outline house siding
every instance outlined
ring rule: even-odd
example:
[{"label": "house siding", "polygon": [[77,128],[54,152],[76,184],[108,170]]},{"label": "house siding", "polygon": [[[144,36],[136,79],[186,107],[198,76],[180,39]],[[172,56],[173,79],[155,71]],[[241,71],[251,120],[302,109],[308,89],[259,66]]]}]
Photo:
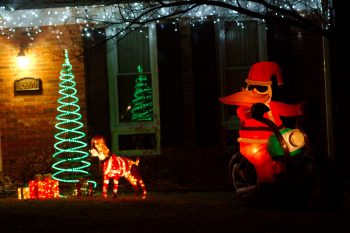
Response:
[{"label": "house siding", "polygon": [[184,118],[184,133],[183,137],[185,146],[195,146],[196,143],[195,138],[196,131],[194,122],[195,118],[195,110],[194,105],[195,107],[194,85],[192,65],[192,49],[190,45],[191,43],[191,27],[187,20],[184,20],[179,23],[180,39],[181,52],[182,66],[181,64],[182,74],[183,98],[184,104],[183,102]]}]

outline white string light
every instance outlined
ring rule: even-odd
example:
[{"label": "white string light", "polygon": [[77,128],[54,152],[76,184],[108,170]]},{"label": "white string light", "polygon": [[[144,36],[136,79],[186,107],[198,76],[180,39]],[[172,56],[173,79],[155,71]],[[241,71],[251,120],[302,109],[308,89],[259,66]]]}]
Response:
[{"label": "white string light", "polygon": [[[101,5],[68,7],[60,8],[35,9],[23,10],[7,10],[4,6],[0,7],[0,35],[5,36],[9,39],[13,38],[17,27],[26,28],[29,32],[27,36],[34,37],[31,35],[41,33],[40,27],[45,26],[52,26],[56,27],[60,25],[75,24],[82,24],[86,27],[92,28],[102,26],[108,26],[122,29],[126,28],[129,22],[125,22],[122,17],[127,20],[131,21],[142,14],[147,7],[145,3],[133,3],[131,10],[122,5],[111,5],[107,6]],[[186,14],[190,18],[189,24],[195,27],[195,22],[202,22],[208,19],[209,15],[215,24],[224,18],[237,22],[242,20],[242,16],[237,11],[206,5],[201,5]],[[322,7],[321,0],[281,0],[276,2],[280,8],[288,10],[294,10],[300,13],[315,11],[322,12]],[[252,1],[236,1],[222,0],[222,2],[236,6],[237,2],[242,6],[252,11],[262,13],[266,10],[264,6]],[[154,19],[163,17],[170,14],[173,9],[169,8],[160,8],[153,17]],[[149,16],[145,15],[140,18],[140,22],[146,22]],[[83,31],[83,36],[90,37],[90,31]],[[63,32],[52,30],[58,37]],[[121,15],[119,14],[118,6],[121,6]],[[275,13],[280,17],[285,17],[284,15]],[[178,18],[173,18],[173,22],[177,22]],[[325,17],[329,16],[329,11]]]}]

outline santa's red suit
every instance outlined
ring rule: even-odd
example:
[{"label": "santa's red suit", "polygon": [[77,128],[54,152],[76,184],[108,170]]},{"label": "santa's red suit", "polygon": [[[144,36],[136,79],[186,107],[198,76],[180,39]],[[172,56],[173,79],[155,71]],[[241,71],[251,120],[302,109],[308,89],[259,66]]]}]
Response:
[{"label": "santa's red suit", "polygon": [[259,182],[270,182],[274,181],[274,175],[280,172],[284,168],[278,167],[278,164],[273,161],[267,149],[267,144],[268,138],[273,134],[272,130],[268,128],[268,126],[252,118],[250,112],[252,104],[257,103],[263,103],[269,107],[270,111],[264,114],[264,117],[272,120],[275,124],[281,128],[283,128],[283,123],[280,116],[290,117],[294,116],[298,116],[302,114],[301,108],[301,104],[287,104],[275,101],[271,101],[272,93],[271,85],[272,83],[271,78],[275,76],[279,85],[283,84],[280,68],[276,63],[270,62],[257,62],[251,68],[248,77],[246,80],[247,88],[241,91],[225,97],[220,98],[220,101],[226,104],[238,106],[237,111],[237,115],[241,123],[241,127],[239,131],[239,138],[236,140],[239,142],[241,154],[249,160],[255,167],[258,176]]}]

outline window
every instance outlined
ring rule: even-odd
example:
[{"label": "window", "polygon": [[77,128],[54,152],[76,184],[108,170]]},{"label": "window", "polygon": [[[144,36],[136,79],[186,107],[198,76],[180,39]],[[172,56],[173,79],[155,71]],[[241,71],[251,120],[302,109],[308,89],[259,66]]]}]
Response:
[{"label": "window", "polygon": [[[245,20],[238,24],[234,22],[226,22],[220,25],[219,34],[219,59],[221,74],[221,96],[225,96],[240,91],[241,88],[246,86],[245,80],[247,77],[250,66],[259,61],[267,59],[266,50],[266,45],[265,24],[255,20]],[[229,138],[226,139],[228,145],[234,144],[235,142],[232,136],[239,127],[240,123],[236,115],[235,106],[224,106],[222,109],[222,124]]]},{"label": "window", "polygon": [[156,41],[155,30],[153,26],[151,27],[135,30],[128,34],[122,39],[117,42],[109,44],[110,51],[108,54],[109,66],[110,98],[112,145],[113,151],[120,154],[129,155],[142,155],[152,153],[159,153],[160,149],[160,133],[158,99],[158,81],[156,51]]}]

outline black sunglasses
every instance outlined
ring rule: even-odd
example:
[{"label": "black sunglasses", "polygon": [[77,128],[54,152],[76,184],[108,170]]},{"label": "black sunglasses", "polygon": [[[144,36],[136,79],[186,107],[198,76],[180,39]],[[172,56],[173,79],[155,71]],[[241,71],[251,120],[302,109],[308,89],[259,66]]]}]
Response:
[{"label": "black sunglasses", "polygon": [[262,93],[267,91],[268,90],[268,86],[252,85],[248,85],[247,88],[247,90],[252,91],[254,89],[258,90],[257,91]]}]

